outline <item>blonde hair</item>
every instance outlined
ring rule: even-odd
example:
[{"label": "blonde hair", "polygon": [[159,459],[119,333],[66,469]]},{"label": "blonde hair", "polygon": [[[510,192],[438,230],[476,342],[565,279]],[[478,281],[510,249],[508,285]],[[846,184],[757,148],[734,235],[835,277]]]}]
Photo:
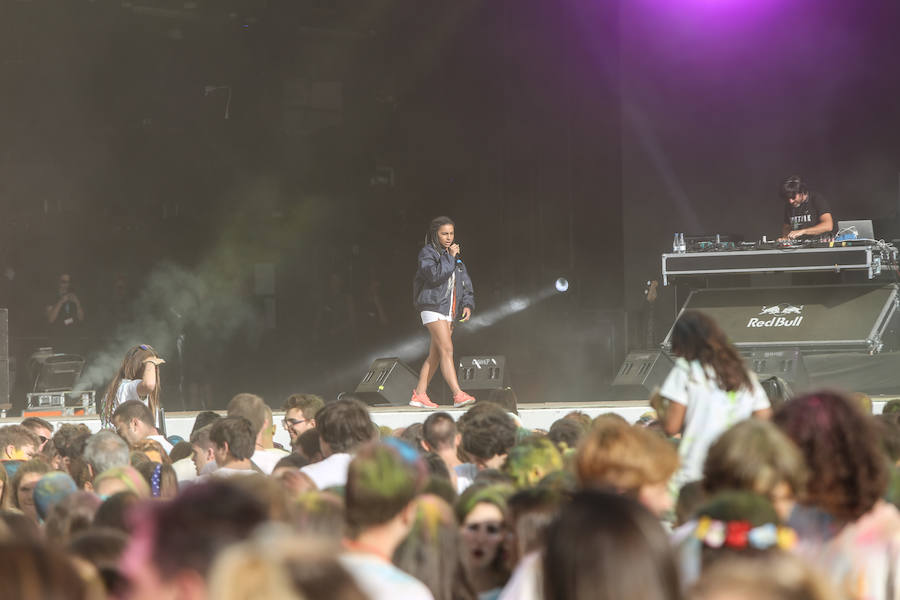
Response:
[{"label": "blonde hair", "polygon": [[783,482],[790,486],[795,495],[801,495],[806,487],[807,471],[804,457],[797,446],[773,423],[759,419],[747,419],[736,424],[720,436],[709,448],[704,466],[703,488],[707,494],[726,489],[746,490],[770,497],[777,485]]},{"label": "blonde hair", "polygon": [[[149,438],[145,438],[132,445],[131,450],[142,453],[152,462],[158,462],[167,465],[172,465],[171,459],[160,442]],[[151,453],[156,455],[155,457]]]},{"label": "blonde hair", "polygon": [[748,600],[837,600],[838,596],[835,591],[818,572],[800,558],[785,552],[778,552],[751,558],[724,558],[705,569],[700,578],[687,595],[688,600],[711,600],[722,597],[725,592],[730,597]]},{"label": "blonde hair", "polygon": [[582,488],[609,487],[621,492],[638,492],[642,486],[666,482],[678,468],[679,460],[675,448],[661,436],[643,428],[639,428],[611,419],[603,419],[595,422],[594,426],[581,443],[576,453],[574,463],[576,476]]},{"label": "blonde hair", "polygon": [[347,572],[338,562],[337,557],[340,547],[335,542],[307,536],[298,537],[293,532],[276,526],[266,528],[249,540],[232,546],[223,551],[212,565],[209,578],[210,585],[209,597],[219,600],[306,600],[302,590],[306,585],[314,589],[327,582],[330,596],[338,600],[360,600],[365,597]]}]

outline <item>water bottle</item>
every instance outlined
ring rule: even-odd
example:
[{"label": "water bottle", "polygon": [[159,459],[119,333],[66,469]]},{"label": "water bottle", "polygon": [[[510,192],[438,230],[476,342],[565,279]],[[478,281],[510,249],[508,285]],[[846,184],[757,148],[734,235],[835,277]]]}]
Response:
[{"label": "water bottle", "polygon": [[679,233],[678,236],[678,245],[679,247],[678,252],[681,253],[685,253],[686,251],[686,246],[684,237],[684,233]]},{"label": "water bottle", "polygon": [[680,251],[679,234],[675,232],[674,236],[672,250],[673,253],[679,253]]}]

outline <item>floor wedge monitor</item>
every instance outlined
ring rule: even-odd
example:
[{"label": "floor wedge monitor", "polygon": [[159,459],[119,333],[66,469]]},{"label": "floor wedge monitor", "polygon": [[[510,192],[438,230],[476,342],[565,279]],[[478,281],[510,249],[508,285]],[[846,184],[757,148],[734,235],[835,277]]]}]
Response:
[{"label": "floor wedge monitor", "polygon": [[353,394],[371,405],[409,405],[412,393],[418,382],[418,376],[412,369],[395,357],[376,358],[369,368]]}]

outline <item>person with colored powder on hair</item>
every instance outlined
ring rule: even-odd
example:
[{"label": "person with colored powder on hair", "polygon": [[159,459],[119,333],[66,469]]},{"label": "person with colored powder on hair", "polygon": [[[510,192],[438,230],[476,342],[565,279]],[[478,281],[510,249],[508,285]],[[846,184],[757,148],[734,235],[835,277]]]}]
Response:
[{"label": "person with colored powder on hair", "polygon": [[391,564],[394,551],[410,531],[416,515],[415,497],[424,488],[427,477],[426,469],[417,451],[397,439],[384,443],[369,444],[359,450],[349,466],[345,492],[347,536],[344,541],[345,551],[339,560],[370,598],[413,600],[433,600],[433,595],[423,583]]},{"label": "person with colored powder on hair", "polygon": [[480,600],[494,600],[499,596],[510,575],[506,544],[508,531],[506,519],[507,507],[507,500],[514,492],[512,486],[501,484],[485,484],[478,482],[467,489],[457,500],[455,510],[460,530],[462,553],[462,561],[467,575]]},{"label": "person with colored powder on hair", "polygon": [[132,600],[218,600],[210,595],[208,577],[215,558],[224,550],[236,543],[249,538],[256,529],[267,520],[266,506],[259,498],[224,479],[211,479],[189,487],[173,499],[165,502],[144,503],[133,511],[134,530],[120,561],[120,570],[129,582],[127,599]]},{"label": "person with colored powder on hair", "polygon": [[396,549],[393,556],[393,561],[395,565],[424,583],[432,593],[436,600],[475,600],[476,595],[463,566],[460,550],[460,536],[452,508],[444,499],[429,493],[425,493],[416,498],[416,515],[410,533]]},{"label": "person with colored powder on hair", "polygon": [[133,467],[125,465],[111,468],[98,475],[93,481],[94,492],[103,500],[121,492],[130,492],[142,499],[150,498],[150,490],[149,486],[141,474]]},{"label": "person with colored powder on hair", "polygon": [[510,451],[503,469],[514,481],[518,488],[525,488],[537,485],[544,476],[563,469],[563,458],[552,441],[544,437],[533,435],[516,444]]},{"label": "person with colored powder on hair", "polygon": [[18,461],[29,460],[38,452],[39,440],[28,428],[20,425],[9,425],[4,427],[0,427],[0,460],[5,461]]},{"label": "person with colored powder on hair", "polygon": [[53,506],[78,490],[74,480],[66,473],[59,471],[53,471],[43,475],[34,486],[33,493],[33,501],[36,512],[41,521],[45,520]]}]

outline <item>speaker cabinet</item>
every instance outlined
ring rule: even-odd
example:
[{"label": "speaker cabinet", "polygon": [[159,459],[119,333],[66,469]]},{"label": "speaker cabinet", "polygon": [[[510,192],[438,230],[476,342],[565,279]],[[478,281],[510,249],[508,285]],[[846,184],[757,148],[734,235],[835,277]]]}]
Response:
[{"label": "speaker cabinet", "polygon": [[377,358],[372,364],[355,390],[354,395],[371,405],[388,405],[405,406],[409,404],[414,389],[418,382],[418,374],[396,357],[388,357],[386,358]]},{"label": "speaker cabinet", "polygon": [[618,372],[612,384],[612,395],[614,399],[623,400],[644,400],[649,399],[651,393],[655,387],[660,387],[671,370],[674,364],[672,358],[665,352],[658,350],[653,351],[633,352],[628,354]]},{"label": "speaker cabinet", "polygon": [[793,388],[804,387],[808,385],[809,379],[801,351],[797,348],[789,348],[787,349],[757,349],[747,352],[742,352],[746,362],[747,368],[756,373],[760,381],[773,377],[782,379],[790,384]]},{"label": "speaker cabinet", "polygon": [[457,378],[461,389],[468,392],[504,389],[507,385],[506,378],[506,357],[499,355],[484,355],[480,356],[469,356],[461,357],[457,362]]}]

